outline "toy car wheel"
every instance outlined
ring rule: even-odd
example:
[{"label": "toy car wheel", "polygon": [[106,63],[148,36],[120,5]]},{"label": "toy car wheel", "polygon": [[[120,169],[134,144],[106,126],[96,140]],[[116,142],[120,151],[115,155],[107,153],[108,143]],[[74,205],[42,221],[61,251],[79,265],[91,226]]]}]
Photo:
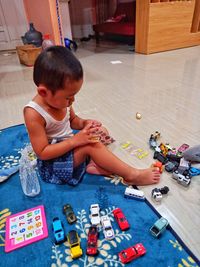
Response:
[{"label": "toy car wheel", "polygon": [[184,176],[188,176],[188,170],[185,170],[183,173]]}]

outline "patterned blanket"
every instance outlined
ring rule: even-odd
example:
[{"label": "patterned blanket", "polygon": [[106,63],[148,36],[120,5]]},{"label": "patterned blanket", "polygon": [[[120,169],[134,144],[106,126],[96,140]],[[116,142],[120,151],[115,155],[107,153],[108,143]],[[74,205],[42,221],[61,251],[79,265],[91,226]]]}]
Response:
[{"label": "patterned blanket", "polygon": [[[21,186],[18,171],[0,184],[0,247],[1,261],[5,267],[9,267],[18,266],[22,267],[49,266],[53,267],[60,266],[64,267],[71,266],[75,267],[110,266],[124,266],[120,261],[118,255],[120,251],[138,243],[142,243],[147,251],[145,255],[131,262],[128,266],[133,266],[142,267],[146,266],[187,267],[195,267],[199,266],[199,262],[170,227],[159,239],[156,239],[150,234],[149,229],[160,216],[151,206],[147,201],[139,201],[124,198],[125,185],[122,185],[119,178],[110,179],[105,177],[85,174],[83,181],[75,187],[71,187],[68,185],[58,185],[48,184],[40,180],[40,184],[41,190],[40,194],[33,198],[28,197],[24,195]],[[5,225],[6,217],[12,214],[34,207],[44,204],[49,234],[47,238],[8,253],[4,253],[5,239]],[[0,142],[1,146],[0,155],[0,171],[17,166],[20,156],[20,151],[29,141],[24,125],[20,125],[5,129],[0,132]],[[98,228],[99,233],[98,248],[99,254],[95,257],[90,257],[86,255],[87,234],[90,225],[89,212],[90,204],[98,203],[101,209],[101,215],[109,215],[115,234],[115,238],[109,241],[104,238],[101,225]],[[81,246],[83,250],[83,254],[81,258],[72,261],[70,254],[70,250],[68,242],[58,245],[55,244],[52,228],[52,222],[54,217],[58,217],[63,223],[66,234],[71,230],[76,230],[81,240]],[[111,211],[117,207],[121,208],[129,222],[131,228],[127,231],[120,231]],[[71,204],[77,216],[77,223],[69,226],[62,211],[62,207],[67,203]]]}]

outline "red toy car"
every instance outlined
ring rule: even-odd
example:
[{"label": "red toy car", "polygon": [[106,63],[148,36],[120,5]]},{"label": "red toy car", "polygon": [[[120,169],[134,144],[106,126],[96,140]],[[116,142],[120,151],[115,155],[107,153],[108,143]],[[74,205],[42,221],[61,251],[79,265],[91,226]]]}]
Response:
[{"label": "red toy car", "polygon": [[144,247],[141,243],[139,243],[122,251],[118,254],[119,258],[120,258],[121,262],[125,264],[128,263],[133,260],[139,257],[144,255],[146,253],[146,249]]},{"label": "red toy car", "polygon": [[117,209],[113,210],[113,214],[121,230],[124,230],[122,231],[129,229],[130,227],[130,226],[125,216],[120,208],[115,208]]},{"label": "red toy car", "polygon": [[89,229],[88,235],[87,246],[86,254],[91,256],[95,256],[94,255],[98,254],[97,246],[98,238],[98,232],[97,227],[93,225]]}]

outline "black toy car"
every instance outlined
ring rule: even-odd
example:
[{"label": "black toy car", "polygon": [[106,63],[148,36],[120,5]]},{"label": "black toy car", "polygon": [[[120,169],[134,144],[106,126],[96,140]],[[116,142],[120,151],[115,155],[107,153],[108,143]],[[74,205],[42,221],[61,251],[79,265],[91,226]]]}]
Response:
[{"label": "black toy car", "polygon": [[154,154],[153,158],[158,160],[159,161],[163,164],[166,164],[168,162],[168,158],[166,157],[161,153],[157,151],[155,151]]},{"label": "black toy car", "polygon": [[178,168],[179,164],[177,161],[168,161],[165,165],[165,170],[168,172],[172,172],[176,170]]},{"label": "black toy car", "polygon": [[77,219],[72,208],[70,204],[67,204],[63,206],[63,213],[64,213],[69,224],[70,224],[74,223]]},{"label": "black toy car", "polygon": [[171,161],[175,161],[179,163],[180,163],[180,161],[182,157],[183,156],[179,156],[174,154],[169,151],[167,155],[168,160]]}]

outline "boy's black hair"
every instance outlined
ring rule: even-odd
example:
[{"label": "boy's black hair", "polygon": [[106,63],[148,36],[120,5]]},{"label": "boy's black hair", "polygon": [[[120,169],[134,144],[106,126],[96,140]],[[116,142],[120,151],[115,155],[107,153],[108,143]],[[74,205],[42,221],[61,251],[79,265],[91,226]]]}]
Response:
[{"label": "boy's black hair", "polygon": [[65,85],[66,81],[78,81],[83,78],[83,70],[81,64],[78,59],[74,56],[70,50],[62,46],[52,46],[45,49],[38,57],[35,62],[34,66],[33,77],[34,83],[38,86],[41,84],[45,85],[46,87],[54,93],[59,89],[63,89]]}]

